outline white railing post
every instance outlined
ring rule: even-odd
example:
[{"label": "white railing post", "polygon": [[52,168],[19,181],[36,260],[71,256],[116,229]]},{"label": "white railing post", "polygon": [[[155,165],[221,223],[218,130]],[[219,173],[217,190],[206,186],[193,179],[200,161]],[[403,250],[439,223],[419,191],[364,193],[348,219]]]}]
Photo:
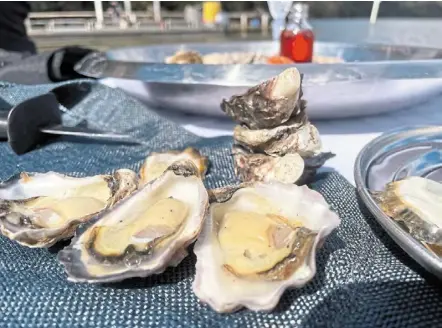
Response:
[{"label": "white railing post", "polygon": [[381,0],[375,0],[374,2],[373,0],[372,10],[370,16],[370,24],[375,24],[377,20],[378,13],[380,5]]},{"label": "white railing post", "polygon": [[157,24],[158,23],[161,21],[161,6],[160,1],[153,1],[153,10],[154,20]]},{"label": "white railing post", "polygon": [[129,17],[132,13],[131,2],[130,0],[124,0],[124,5],[125,15]]},{"label": "white railing post", "polygon": [[269,15],[267,14],[262,14],[261,17],[261,24],[262,34],[266,36],[269,32]]},{"label": "white railing post", "polygon": [[240,30],[242,35],[246,35],[248,30],[248,15],[243,13],[240,16]]},{"label": "white railing post", "polygon": [[134,25],[136,22],[136,16],[133,14],[131,6],[131,1],[129,0],[125,0],[124,3],[124,5],[125,15],[128,21],[131,25]]},{"label": "white railing post", "polygon": [[104,20],[102,4],[101,0],[94,0],[94,4],[96,20],[96,27],[97,29],[101,29],[103,26],[103,20]]}]

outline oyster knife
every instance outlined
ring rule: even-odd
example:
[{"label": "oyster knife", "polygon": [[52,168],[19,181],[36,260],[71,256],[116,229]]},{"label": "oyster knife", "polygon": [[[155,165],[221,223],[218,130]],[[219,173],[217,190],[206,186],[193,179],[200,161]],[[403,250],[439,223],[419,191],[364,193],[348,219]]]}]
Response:
[{"label": "oyster knife", "polygon": [[128,135],[108,132],[103,131],[80,126],[72,127],[63,126],[61,120],[61,113],[56,96],[52,93],[47,93],[24,101],[15,106],[9,111],[0,111],[0,139],[7,139],[11,148],[16,154],[24,154],[53,135],[61,136],[61,135],[96,139],[116,142],[133,143],[140,143]]}]

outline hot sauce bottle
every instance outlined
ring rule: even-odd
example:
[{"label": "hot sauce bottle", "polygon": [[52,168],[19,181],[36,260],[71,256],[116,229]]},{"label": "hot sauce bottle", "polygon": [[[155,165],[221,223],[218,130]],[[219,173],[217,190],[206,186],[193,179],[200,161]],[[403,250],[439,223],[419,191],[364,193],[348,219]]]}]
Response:
[{"label": "hot sauce bottle", "polygon": [[303,63],[312,62],[313,54],[314,35],[312,27],[308,22],[308,6],[300,3],[296,3],[287,17],[287,21],[285,29],[281,32],[280,43],[280,55],[290,58],[295,62]]}]

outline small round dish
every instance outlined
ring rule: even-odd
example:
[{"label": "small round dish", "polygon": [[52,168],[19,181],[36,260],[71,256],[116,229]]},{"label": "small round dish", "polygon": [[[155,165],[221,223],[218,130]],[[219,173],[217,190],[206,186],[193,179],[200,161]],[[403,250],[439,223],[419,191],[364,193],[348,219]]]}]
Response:
[{"label": "small round dish", "polygon": [[355,162],[354,175],[357,190],[362,200],[378,222],[403,250],[428,271],[442,279],[442,258],[429,250],[420,242],[414,238],[400,225],[384,213],[372,197],[370,192],[384,190],[385,185],[390,182],[402,179],[409,176],[419,176],[442,182],[442,126],[417,126],[403,128],[388,132],[373,140],[362,149]]}]

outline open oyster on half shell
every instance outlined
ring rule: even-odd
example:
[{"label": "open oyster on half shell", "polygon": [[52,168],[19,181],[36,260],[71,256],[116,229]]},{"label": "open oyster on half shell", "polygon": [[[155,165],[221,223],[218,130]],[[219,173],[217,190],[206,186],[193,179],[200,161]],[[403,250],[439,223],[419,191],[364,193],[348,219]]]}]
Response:
[{"label": "open oyster on half shell", "polygon": [[172,164],[177,161],[190,160],[197,168],[197,175],[204,179],[208,166],[208,158],[202,155],[197,149],[189,147],[182,151],[171,151],[160,153],[154,152],[147,157],[140,170],[140,184],[143,185],[157,178]]},{"label": "open oyster on half shell", "polygon": [[85,230],[78,232],[70,245],[59,253],[58,259],[64,265],[70,281],[95,283],[119,281],[131,277],[144,277],[154,274],[162,273],[168,266],[177,266],[187,255],[186,247],[195,241],[201,230],[208,205],[208,195],[195,165],[190,161],[174,162],[160,177],[150,182],[115,207],[97,216]]},{"label": "open oyster on half shell", "polygon": [[372,196],[384,212],[393,219],[402,223],[413,237],[427,245],[430,249],[434,251],[438,249],[439,256],[442,255],[439,248],[442,246],[442,184],[429,179],[418,177],[408,177],[408,178],[390,183],[386,187],[384,191],[372,193]]},{"label": "open oyster on half shell", "polygon": [[93,216],[124,198],[137,189],[137,178],[135,173],[130,170],[123,169],[117,171],[112,175],[99,175],[81,178],[71,177],[53,172],[43,173],[23,173],[2,184],[0,188],[0,229],[3,235],[23,245],[31,247],[49,247],[59,240],[71,237],[78,225],[87,221]]},{"label": "open oyster on half shell", "polygon": [[302,76],[296,68],[289,68],[277,76],[256,86],[249,89],[245,94],[232,96],[229,100],[223,100],[221,104],[221,109],[238,123],[244,124],[251,129],[265,129],[275,127],[289,120],[293,113],[297,113],[301,106],[301,99],[302,93],[301,88]]},{"label": "open oyster on half shell", "polygon": [[321,195],[305,186],[299,187],[295,185],[275,182],[245,184],[235,187],[218,189],[211,192],[211,203],[203,230],[193,249],[197,257],[196,272],[193,289],[198,298],[218,312],[230,312],[246,307],[252,310],[271,310],[277,305],[283,292],[288,288],[301,287],[314,277],[316,269],[315,258],[317,249],[328,235],[339,225],[340,219],[330,208]]}]

